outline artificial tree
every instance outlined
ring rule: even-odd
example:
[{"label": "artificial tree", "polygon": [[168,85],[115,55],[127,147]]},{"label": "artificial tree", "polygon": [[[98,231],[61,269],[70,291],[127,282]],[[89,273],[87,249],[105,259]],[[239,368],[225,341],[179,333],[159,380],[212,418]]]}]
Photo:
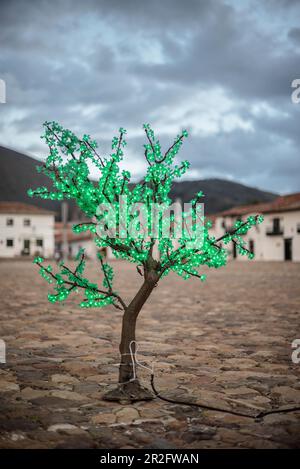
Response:
[{"label": "artificial tree", "polygon": [[[150,393],[141,386],[134,374],[131,350],[134,352],[136,333],[136,323],[140,311],[161,278],[173,271],[184,279],[196,277],[201,281],[205,281],[205,275],[197,269],[205,265],[209,267],[218,268],[226,265],[228,254],[228,243],[235,243],[239,253],[252,258],[253,254],[246,246],[243,237],[252,226],[263,221],[262,215],[250,216],[244,221],[237,221],[232,229],[217,239],[209,235],[210,221],[195,212],[202,227],[202,239],[201,246],[190,243],[191,232],[183,230],[179,239],[173,240],[171,231],[169,236],[154,236],[150,228],[146,233],[137,216],[136,204],[142,203],[149,208],[154,204],[164,204],[166,211],[171,205],[170,193],[174,179],[181,177],[189,168],[189,161],[176,162],[178,153],[183,141],[188,135],[186,131],[177,136],[173,144],[164,153],[149,124],[143,126],[145,134],[144,156],[148,166],[144,179],[136,185],[130,184],[130,173],[120,169],[120,163],[123,157],[123,148],[126,144],[125,137],[126,130],[120,127],[118,136],[112,139],[112,152],[109,157],[102,157],[98,154],[96,142],[85,134],[81,139],[55,122],[45,122],[43,136],[49,148],[49,154],[44,164],[37,167],[38,171],[46,175],[52,180],[53,190],[43,187],[28,191],[29,195],[53,200],[74,199],[89,221],[72,226],[75,233],[90,230],[99,251],[99,264],[103,274],[102,287],[84,277],[85,259],[84,250],[80,250],[76,258],[77,264],[74,269],[67,267],[64,262],[60,262],[58,272],[54,272],[52,266],[45,266],[43,258],[37,257],[34,262],[39,266],[42,277],[54,286],[54,292],[47,295],[50,302],[65,301],[73,291],[82,291],[84,295],[80,307],[102,307],[110,305],[123,311],[120,351],[119,386],[107,394],[106,398],[116,400],[126,397],[131,400],[146,399],[151,397]],[[101,255],[100,248],[111,248],[115,257],[135,263],[138,274],[142,276],[142,284],[128,305],[115,290],[113,284],[114,273],[112,268]],[[110,228],[110,220],[107,212],[98,209],[105,204],[120,210],[120,196],[125,197],[130,208],[126,215],[125,225],[116,217],[116,230],[112,232]],[[99,178],[97,182],[90,180],[91,163],[99,171]],[[191,214],[203,196],[200,191],[191,202]],[[127,226],[135,222],[135,237],[127,232]],[[159,256],[154,255],[154,245],[157,245]],[[183,212],[183,218],[190,216],[190,212]],[[97,229],[101,221],[102,231]]]}]

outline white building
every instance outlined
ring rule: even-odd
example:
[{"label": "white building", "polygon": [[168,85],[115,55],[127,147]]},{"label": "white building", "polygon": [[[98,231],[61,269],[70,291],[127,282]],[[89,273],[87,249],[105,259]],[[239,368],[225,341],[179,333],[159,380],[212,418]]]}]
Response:
[{"label": "white building", "polygon": [[21,256],[31,256],[40,255],[46,258],[53,257],[54,253],[54,212],[36,207],[36,206],[18,202],[0,202],[0,257],[9,258]]},{"label": "white building", "polygon": [[[279,197],[272,202],[235,207],[207,218],[212,220],[213,226],[209,232],[213,236],[217,238],[232,228],[237,220],[246,220],[249,215],[263,214],[264,218],[264,222],[254,227],[243,237],[247,242],[250,249],[255,255],[255,260],[278,261],[290,260],[295,261],[300,261],[300,193],[297,193]],[[236,258],[240,260],[248,260],[247,256],[237,255],[234,244],[230,253],[232,258]]]},{"label": "white building", "polygon": [[97,251],[97,246],[93,240],[93,236],[90,231],[83,232],[79,233],[73,233],[72,228],[77,222],[71,222],[67,224],[65,228],[62,222],[55,222],[55,250],[62,255],[63,249],[63,240],[64,242],[63,230],[66,229],[66,240],[68,247],[68,257],[73,258],[77,255],[78,251],[84,247],[86,256],[91,259],[96,259]]}]

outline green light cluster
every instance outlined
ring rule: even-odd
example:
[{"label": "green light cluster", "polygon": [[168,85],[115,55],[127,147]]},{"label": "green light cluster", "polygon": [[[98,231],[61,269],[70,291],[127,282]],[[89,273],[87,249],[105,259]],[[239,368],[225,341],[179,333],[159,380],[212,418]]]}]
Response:
[{"label": "green light cluster", "polygon": [[33,260],[40,268],[40,275],[50,284],[54,284],[54,293],[48,295],[48,300],[52,303],[61,302],[67,299],[72,292],[78,293],[81,289],[84,293],[84,298],[79,305],[84,308],[97,307],[102,307],[111,304],[115,306],[119,296],[112,290],[113,274],[113,270],[111,266],[103,262],[102,258],[99,253],[103,275],[103,285],[104,289],[99,288],[97,284],[91,282],[83,276],[85,266],[84,253],[84,249],[80,249],[76,257],[77,264],[74,270],[70,270],[62,261],[59,265],[59,272],[55,273],[50,265],[46,267],[43,265],[44,259],[39,256]]},{"label": "green light cluster", "polygon": [[[43,138],[49,147],[49,154],[44,164],[37,169],[52,180],[52,190],[42,187],[27,191],[29,195],[53,200],[74,199],[78,206],[91,221],[78,224],[73,227],[74,233],[90,231],[98,248],[110,247],[116,258],[123,259],[143,267],[145,272],[154,268],[161,278],[172,271],[185,279],[195,276],[204,281],[206,276],[197,270],[205,265],[209,267],[218,268],[226,265],[228,256],[228,243],[234,243],[239,253],[252,258],[253,254],[249,251],[243,238],[252,227],[263,221],[262,216],[251,216],[245,221],[236,222],[235,228],[217,240],[209,235],[211,224],[210,220],[205,220],[203,214],[190,211],[183,213],[183,219],[193,216],[196,222],[203,225],[203,243],[201,248],[191,247],[189,243],[191,234],[185,230],[185,226],[179,239],[168,231],[168,220],[160,219],[160,233],[166,233],[157,240],[153,237],[151,221],[148,216],[146,223],[147,231],[138,219],[136,204],[143,204],[148,210],[149,215],[154,204],[162,204],[167,211],[171,204],[170,191],[175,180],[183,176],[189,168],[189,161],[178,161],[178,153],[188,133],[184,130],[176,136],[172,145],[163,153],[160,143],[149,124],[143,126],[145,134],[144,156],[148,164],[144,179],[134,186],[130,185],[130,171],[121,171],[120,164],[123,158],[123,149],[127,144],[125,138],[126,130],[121,127],[118,136],[113,137],[110,156],[105,157],[99,155],[97,143],[86,134],[81,138],[55,122],[45,122]],[[77,268],[73,272],[61,263],[59,274],[54,274],[49,266],[44,268],[41,258],[36,258],[35,262],[40,266],[40,273],[48,283],[55,283],[55,293],[49,295],[49,302],[64,301],[71,293],[83,289],[86,298],[79,304],[83,307],[104,306],[110,304],[117,306],[120,297],[112,290],[113,269],[100,258],[103,277],[103,290],[83,277],[84,265],[84,253],[80,251]],[[96,227],[105,215],[98,209],[101,204],[111,204],[115,209],[115,214],[120,212],[120,196],[126,196],[129,208],[124,225],[119,216],[116,220],[117,232],[109,233],[110,223],[115,215],[106,215],[108,230],[105,234],[100,236]],[[96,183],[89,178],[92,165],[98,169],[99,177]],[[190,202],[194,208],[204,195],[200,190]],[[138,235],[134,237],[128,234],[125,238],[120,235],[127,232],[128,226],[133,226]],[[153,261],[153,249],[156,242],[158,246],[159,259]]]}]

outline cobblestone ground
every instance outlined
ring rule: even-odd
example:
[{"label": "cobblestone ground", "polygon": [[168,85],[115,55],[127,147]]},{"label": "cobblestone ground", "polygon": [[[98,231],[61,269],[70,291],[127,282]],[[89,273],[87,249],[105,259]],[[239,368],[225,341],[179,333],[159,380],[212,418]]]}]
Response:
[{"label": "cobblestone ground", "polygon": [[[184,406],[169,404],[160,400],[130,405],[105,402],[100,396],[116,383],[121,314],[114,309],[88,310],[76,306],[76,296],[63,305],[50,305],[47,300],[47,285],[38,275],[35,266],[28,262],[0,262],[1,322],[0,336],[7,343],[7,363],[0,365],[0,448],[206,448],[234,447],[243,448],[300,448],[300,412],[268,416],[262,421]],[[226,269],[210,272],[205,285],[193,279],[187,283],[174,276],[163,279],[141,313],[138,324],[138,339],[142,358],[149,363],[156,361],[156,384],[162,395],[236,409],[254,415],[260,410],[300,404],[300,366],[291,362],[291,342],[300,336],[299,298],[300,294],[300,265],[290,263],[231,263]],[[117,286],[127,300],[135,293],[140,279],[133,268],[125,263],[115,262]],[[149,383],[147,372],[143,369],[141,376],[144,383]],[[96,278],[96,268],[90,265],[91,274]]]}]

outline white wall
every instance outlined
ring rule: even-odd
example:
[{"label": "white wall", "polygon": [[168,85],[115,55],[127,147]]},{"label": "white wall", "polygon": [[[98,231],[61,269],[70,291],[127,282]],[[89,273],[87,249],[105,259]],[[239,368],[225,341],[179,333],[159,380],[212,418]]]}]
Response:
[{"label": "white wall", "polygon": [[83,240],[73,241],[69,243],[70,249],[70,253],[72,257],[75,257],[80,249],[80,248],[84,248],[85,249],[85,253],[87,257],[92,259],[96,259],[96,253],[97,251],[96,246],[93,240],[86,239],[88,240]]},{"label": "white wall", "polygon": [[[300,226],[300,210],[297,211],[283,212],[264,214],[264,222],[253,228],[243,237],[248,243],[251,238],[254,242],[255,260],[261,260],[284,261],[284,238],[292,238],[292,261],[300,261],[300,233],[297,232],[297,227]],[[229,228],[235,223],[237,217],[221,217],[221,216],[216,219],[213,227],[209,232],[211,236],[215,236],[216,238],[224,234],[224,228],[222,228],[222,222],[225,221],[226,227]],[[266,233],[267,229],[272,229],[274,218],[280,218],[280,227],[283,231],[283,235],[267,235]],[[238,255],[237,260],[248,260],[247,256]],[[241,218],[246,221],[247,216],[254,214],[250,213]],[[228,244],[228,248],[232,249],[232,244]]]},{"label": "white wall", "polygon": [[[32,256],[38,253],[45,257],[53,257],[54,253],[54,215],[38,214],[4,214],[0,213],[0,257],[13,257],[20,256],[24,248],[24,240],[30,240],[30,255]],[[13,239],[14,243],[13,247],[7,247],[6,242],[7,239]],[[36,243],[37,239],[43,239],[43,247],[38,247]],[[13,226],[7,226],[6,219],[13,219]],[[30,226],[24,226],[24,219],[30,219]]]}]

